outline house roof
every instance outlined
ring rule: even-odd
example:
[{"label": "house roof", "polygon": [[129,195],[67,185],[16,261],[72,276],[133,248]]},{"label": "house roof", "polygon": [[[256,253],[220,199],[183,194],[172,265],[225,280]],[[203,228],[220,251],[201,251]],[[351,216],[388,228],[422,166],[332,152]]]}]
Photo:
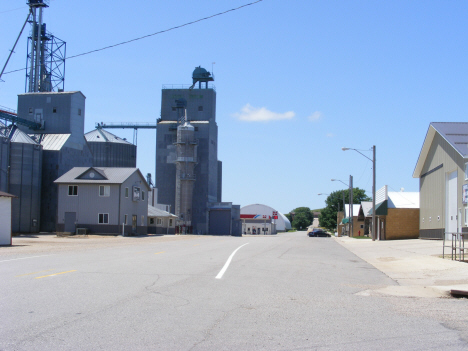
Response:
[{"label": "house roof", "polygon": [[166,217],[177,218],[177,216],[168,212],[157,208],[150,205],[148,205],[148,217]]},{"label": "house roof", "polygon": [[[130,168],[108,167],[75,167],[54,181],[54,183],[61,184],[61,183],[80,184],[121,184],[129,178],[133,174],[137,171],[142,180],[142,185],[146,186],[148,190],[151,190],[145,179],[138,168]],[[97,172],[104,175],[108,179],[76,179],[80,176],[87,171],[93,169]]]},{"label": "house roof", "polygon": [[419,208],[419,192],[388,192],[388,208]]},{"label": "house roof", "polygon": [[363,211],[363,215],[366,217],[369,216],[369,212],[371,211],[372,207],[372,201],[363,201],[362,200],[361,205]]},{"label": "house roof", "polygon": [[[360,207],[362,205],[358,204],[353,204],[352,211],[353,209],[353,217],[358,216]],[[343,217],[349,217],[350,213],[350,208],[349,204],[345,204],[345,216]]]},{"label": "house roof", "polygon": [[89,132],[84,135],[88,143],[89,142],[103,142],[118,143],[132,145],[131,143],[107,131],[103,129],[96,129],[94,130]]},{"label": "house roof", "polygon": [[468,158],[468,122],[432,122],[429,126],[415,169],[413,173],[413,178],[419,178],[426,159],[436,133],[440,134],[463,158]]}]

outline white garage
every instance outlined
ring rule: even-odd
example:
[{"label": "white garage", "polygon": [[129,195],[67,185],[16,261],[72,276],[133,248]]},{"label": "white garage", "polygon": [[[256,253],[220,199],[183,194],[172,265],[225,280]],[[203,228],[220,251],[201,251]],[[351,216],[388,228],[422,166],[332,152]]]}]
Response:
[{"label": "white garage", "polygon": [[12,229],[11,222],[12,218],[11,203],[12,199],[16,196],[0,191],[0,224],[1,222],[0,229],[0,245],[11,245],[12,241]]},{"label": "white garage", "polygon": [[278,232],[283,232],[291,229],[291,223],[282,213],[269,206],[261,204],[251,204],[241,208],[242,234],[275,234]]}]

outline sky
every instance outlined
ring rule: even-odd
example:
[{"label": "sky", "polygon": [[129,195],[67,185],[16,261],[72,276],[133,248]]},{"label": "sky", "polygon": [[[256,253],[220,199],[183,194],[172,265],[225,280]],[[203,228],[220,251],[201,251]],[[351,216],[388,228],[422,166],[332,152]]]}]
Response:
[{"label": "sky", "polygon": [[[265,204],[285,213],[302,206],[318,209],[325,206],[326,194],[346,188],[338,179],[347,184],[352,174],[355,186],[372,195],[372,162],[353,150],[342,151],[342,147],[354,148],[372,159],[371,147],[376,146],[376,189],[388,184],[389,191],[419,191],[419,181],[412,176],[430,122],[465,122],[468,115],[468,21],[468,1],[445,1],[333,1],[264,0],[235,11],[113,48],[66,60],[65,91],[82,91],[87,98],[85,132],[93,130],[96,122],[153,122],[160,117],[161,87],[168,84],[191,84],[192,71],[199,65],[214,73],[217,95],[218,157],[223,163],[223,200],[244,206],[255,203]],[[168,29],[250,3],[256,0],[189,0],[158,1],[52,0],[43,15],[49,31],[67,43],[67,56],[72,56]],[[29,11],[25,0],[0,0],[0,65],[3,66]],[[155,130],[139,130],[138,135],[137,164],[143,174],[155,172]],[[24,93],[25,71],[5,74],[0,83],[0,106],[17,109],[17,95]],[[25,68],[27,26],[5,72]],[[113,134],[132,140],[134,130],[110,129]]]}]

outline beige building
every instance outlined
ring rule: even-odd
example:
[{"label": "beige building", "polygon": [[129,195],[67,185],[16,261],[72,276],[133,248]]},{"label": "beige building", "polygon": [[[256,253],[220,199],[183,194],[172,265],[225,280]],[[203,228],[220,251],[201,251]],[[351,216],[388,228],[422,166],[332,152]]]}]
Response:
[{"label": "beige building", "polygon": [[[388,192],[388,186],[384,186],[376,192],[376,215],[377,229],[376,238],[383,240],[410,239],[414,239],[419,237],[419,192]],[[368,213],[368,218],[372,219],[372,207]]]},{"label": "beige building", "polygon": [[468,149],[468,123],[462,122],[432,122],[429,127],[412,177],[420,179],[420,201],[419,238],[442,239],[445,233],[468,231]]}]

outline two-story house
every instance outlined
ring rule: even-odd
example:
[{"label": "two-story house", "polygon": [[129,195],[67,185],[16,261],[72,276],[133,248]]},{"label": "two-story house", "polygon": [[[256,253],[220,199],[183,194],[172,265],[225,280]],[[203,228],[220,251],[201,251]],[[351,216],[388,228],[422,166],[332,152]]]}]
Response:
[{"label": "two-story house", "polygon": [[116,234],[147,234],[148,196],[150,188],[145,179],[138,168],[90,167],[75,167],[60,177],[55,182],[58,186],[58,207],[56,231],[60,233],[75,233],[76,228],[86,228],[89,233]]}]

